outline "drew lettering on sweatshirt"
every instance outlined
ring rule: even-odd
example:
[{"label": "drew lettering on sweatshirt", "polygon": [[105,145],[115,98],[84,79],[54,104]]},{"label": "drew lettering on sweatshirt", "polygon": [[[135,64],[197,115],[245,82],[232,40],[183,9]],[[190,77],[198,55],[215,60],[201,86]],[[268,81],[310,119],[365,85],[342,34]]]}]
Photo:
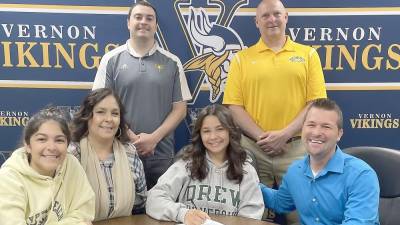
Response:
[{"label": "drew lettering on sweatshirt", "polygon": [[[240,202],[240,191],[216,185],[214,186],[209,185],[205,184],[189,184],[184,195],[185,203],[186,207],[190,209],[198,209],[208,213],[219,215],[230,215],[234,216],[238,214],[237,210]],[[195,202],[204,202],[201,207],[196,206]],[[225,205],[223,208],[228,208],[232,210],[221,209],[221,204]],[[203,207],[204,203],[206,203],[207,207]],[[228,207],[224,204],[228,204],[232,207]]]}]

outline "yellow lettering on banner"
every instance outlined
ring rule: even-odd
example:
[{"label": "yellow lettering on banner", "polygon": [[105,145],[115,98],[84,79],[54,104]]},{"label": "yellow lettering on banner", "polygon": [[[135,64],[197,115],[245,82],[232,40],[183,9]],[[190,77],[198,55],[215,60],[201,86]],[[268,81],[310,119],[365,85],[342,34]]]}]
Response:
[{"label": "yellow lettering on banner", "polygon": [[375,119],[377,120],[371,120],[371,126],[372,128],[377,127],[382,128],[383,126],[383,120]]},{"label": "yellow lettering on banner", "polygon": [[[23,42],[15,42],[18,48],[18,64],[15,66],[20,67],[27,67],[27,65],[25,63],[25,58],[29,61],[30,65],[29,63],[28,67],[35,67],[33,68],[39,67],[39,65],[33,56],[30,51],[31,51],[32,47],[33,47],[38,44],[35,42],[27,42],[29,43]],[[24,49],[24,45],[27,44],[30,46],[26,49]]]},{"label": "yellow lettering on banner", "polygon": [[96,43],[97,44],[86,43],[80,48],[79,53],[79,59],[82,66],[86,69],[92,69],[98,67],[100,62],[101,57],[97,56],[91,56],[92,61],[93,59],[93,63],[90,67],[88,64],[86,58],[86,52],[88,47],[92,47],[97,54],[98,52],[98,44]]},{"label": "yellow lettering on banner", "polygon": [[[387,49],[381,44],[370,44],[365,46],[355,45],[350,46],[342,45],[312,45],[312,47],[318,51],[320,55],[322,60],[325,58],[325,61],[321,61],[324,71],[339,71],[343,70],[347,67],[352,70],[360,69],[361,68],[370,71],[379,71],[383,69],[381,68],[386,68],[386,70],[396,70],[400,69],[400,44],[394,44],[390,45]],[[361,59],[362,60],[358,59],[361,53]]]},{"label": "yellow lettering on banner", "polygon": [[352,129],[353,128],[362,128],[360,126],[360,122],[357,122],[362,120],[360,119],[350,119]]},{"label": "yellow lettering on banner", "polygon": [[400,125],[399,120],[400,119],[394,119],[393,122],[393,128],[399,128],[399,123]]},{"label": "yellow lettering on banner", "polygon": [[[8,42],[2,41],[0,44],[3,49],[3,53],[0,57],[4,60],[3,67],[61,68],[68,67],[72,69],[79,65],[86,69],[94,69],[98,67],[102,56],[108,52],[119,46],[119,44],[111,43],[106,44],[103,49],[99,43],[87,43],[83,44],[77,43],[68,43],[68,46],[62,43],[40,42]],[[378,71],[386,68],[386,70],[400,70],[400,44],[392,44],[386,47],[381,44],[370,44],[365,46],[355,45],[350,46],[342,45],[312,45],[312,47],[318,51],[321,57],[321,61],[324,71],[340,71],[346,69],[356,70],[357,69],[364,69],[370,71]],[[74,54],[78,51],[77,55]]]},{"label": "yellow lettering on banner", "polygon": [[7,124],[6,119],[8,117],[0,117],[0,126],[8,126],[8,122]]},{"label": "yellow lettering on banner", "polygon": [[350,119],[351,126],[354,130],[354,128],[359,129],[395,129],[399,128],[399,119]]},{"label": "yellow lettering on banner", "polygon": [[43,61],[41,67],[46,68],[51,68],[49,57],[49,47],[50,43],[42,42],[40,44],[42,47],[42,57]]},{"label": "yellow lettering on banner", "polygon": [[118,44],[107,44],[105,47],[105,53],[109,52],[110,51],[119,46]]},{"label": "yellow lettering on banner", "polygon": [[62,68],[62,66],[60,64],[60,53],[65,61],[66,61],[70,68],[74,69],[75,68],[74,59],[74,48],[76,45],[76,43],[70,43],[67,45],[71,48],[70,49],[69,55],[63,45],[60,43],[54,43],[54,45],[56,48],[56,66],[55,64],[54,68]]},{"label": "yellow lettering on banner", "polygon": [[388,52],[388,57],[391,59],[395,60],[395,61],[397,64],[397,66],[393,66],[390,62],[388,58],[386,61],[386,68],[387,70],[391,69],[392,70],[396,70],[400,69],[400,55],[399,53],[394,51],[394,47],[395,48],[399,51],[400,49],[400,45],[398,44],[393,44],[389,47]]},{"label": "yellow lettering on banner", "polygon": [[371,119],[363,119],[362,122],[362,127],[365,128],[371,128],[370,123]]},{"label": "yellow lettering on banner", "polygon": [[0,117],[0,126],[14,127],[19,126],[26,126],[27,123],[29,119],[29,117]]},{"label": "yellow lettering on banner", "polygon": [[390,127],[392,127],[392,121],[388,119],[384,120],[384,126],[385,128]]},{"label": "yellow lettering on banner", "polygon": [[333,70],[332,63],[332,50],[334,46],[335,45],[325,45],[326,53],[325,63],[324,70]]},{"label": "yellow lettering on banner", "polygon": [[[323,69],[324,70],[333,70],[332,63],[332,56],[333,48],[336,46],[332,45],[324,45],[323,47],[325,50],[325,63]],[[312,47],[316,50],[320,49],[323,46],[319,45],[314,45],[310,46]]]},{"label": "yellow lettering on banner", "polygon": [[362,63],[365,69],[370,70],[380,70],[381,68],[381,64],[383,57],[370,57],[375,60],[375,64],[371,67],[368,62],[370,56],[370,52],[372,48],[373,48],[377,49],[378,53],[381,53],[381,44],[377,45],[373,44],[369,45],[368,44],[364,50],[363,49],[362,56]]},{"label": "yellow lettering on banner", "polygon": [[4,62],[3,67],[12,67],[13,65],[11,63],[11,57],[10,48],[11,42],[1,42],[1,43],[3,46],[4,58]]},{"label": "yellow lettering on banner", "polygon": [[345,45],[338,45],[339,51],[339,64],[337,68],[335,69],[339,70],[343,70],[342,61],[342,57],[343,55],[352,70],[356,70],[356,69],[357,49],[361,46],[359,45],[352,45],[353,49],[353,57],[350,53]]},{"label": "yellow lettering on banner", "polygon": [[[4,59],[3,67],[31,67],[54,68],[62,68],[67,67],[74,69],[77,63],[86,69],[94,69],[98,67],[102,56],[106,53],[119,46],[118,44],[109,43],[102,48],[103,52],[99,52],[99,43],[86,43],[82,45],[75,43],[68,43],[68,47],[62,43],[40,42],[0,42],[4,54],[0,54],[1,59]],[[78,55],[75,55],[75,51],[78,51]],[[18,62],[16,66],[12,64]]]}]

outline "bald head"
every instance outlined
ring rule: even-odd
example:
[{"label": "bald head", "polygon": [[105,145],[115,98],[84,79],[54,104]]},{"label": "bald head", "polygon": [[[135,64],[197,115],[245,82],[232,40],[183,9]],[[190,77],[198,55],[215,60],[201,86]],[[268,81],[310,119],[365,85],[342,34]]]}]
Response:
[{"label": "bald head", "polygon": [[256,25],[260,32],[262,38],[266,44],[275,45],[277,42],[279,46],[286,41],[285,32],[286,26],[288,19],[288,14],[283,4],[280,0],[264,0],[259,3],[256,12],[256,16],[255,21]]},{"label": "bald head", "polygon": [[286,12],[285,6],[283,4],[280,0],[261,0],[258,5],[257,8],[256,13],[256,17],[259,12],[260,14],[260,9],[262,12],[262,8],[269,7],[273,7],[277,9],[279,9],[285,12]]}]

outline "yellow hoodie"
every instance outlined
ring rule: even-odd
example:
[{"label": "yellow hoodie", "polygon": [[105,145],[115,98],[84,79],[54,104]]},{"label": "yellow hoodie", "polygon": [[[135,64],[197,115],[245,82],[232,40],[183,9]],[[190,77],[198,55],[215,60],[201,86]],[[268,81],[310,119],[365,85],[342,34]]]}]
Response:
[{"label": "yellow hoodie", "polygon": [[41,175],[29,166],[25,148],[21,148],[16,150],[4,164],[0,170],[0,225],[81,225],[86,224],[85,221],[93,221],[95,212],[94,194],[83,170],[76,158],[68,153],[63,163],[57,171],[54,178]]}]

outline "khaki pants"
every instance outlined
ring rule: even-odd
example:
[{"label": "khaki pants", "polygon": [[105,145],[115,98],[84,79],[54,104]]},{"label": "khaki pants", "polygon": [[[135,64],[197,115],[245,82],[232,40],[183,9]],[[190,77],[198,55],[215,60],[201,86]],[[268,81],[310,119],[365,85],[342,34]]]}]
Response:
[{"label": "khaki pants", "polygon": [[[271,157],[264,153],[255,142],[242,134],[241,145],[253,154],[256,161],[256,168],[260,181],[264,184],[272,188],[275,182],[279,186],[285,173],[287,169],[293,161],[301,159],[305,156],[306,152],[304,147],[302,144],[300,139],[288,143],[288,150],[282,154],[277,156]],[[298,223],[299,221],[296,211],[286,214],[287,224]],[[265,211],[263,219],[273,219],[275,214],[268,210]]]}]

